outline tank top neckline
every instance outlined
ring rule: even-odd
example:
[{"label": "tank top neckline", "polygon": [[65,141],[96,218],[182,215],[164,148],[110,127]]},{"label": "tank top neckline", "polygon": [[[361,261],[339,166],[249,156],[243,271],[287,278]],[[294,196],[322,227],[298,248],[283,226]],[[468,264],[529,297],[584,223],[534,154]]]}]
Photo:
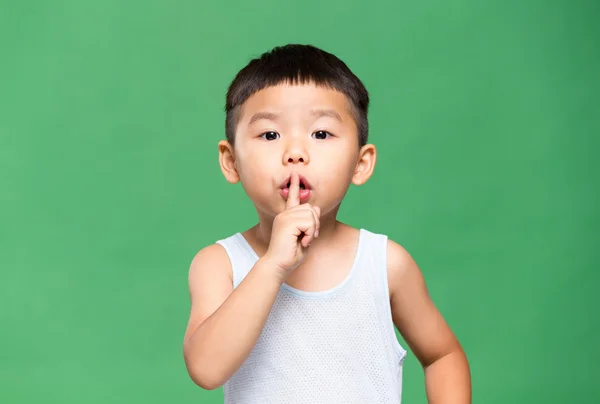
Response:
[{"label": "tank top neckline", "polygon": [[[348,285],[354,276],[358,265],[365,240],[365,229],[360,228],[359,230],[358,241],[353,261],[349,272],[342,282],[331,288],[321,291],[307,291],[295,288],[284,282],[281,287],[282,290],[290,294],[301,298],[310,299],[320,299],[328,297],[340,292],[342,290]],[[250,254],[255,261],[260,258],[241,232],[239,232],[234,235],[238,240],[243,248]]]}]

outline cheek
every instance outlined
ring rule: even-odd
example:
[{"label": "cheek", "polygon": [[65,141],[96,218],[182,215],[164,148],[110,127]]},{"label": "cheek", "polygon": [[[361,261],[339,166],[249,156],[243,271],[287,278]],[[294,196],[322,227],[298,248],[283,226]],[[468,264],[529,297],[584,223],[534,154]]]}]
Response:
[{"label": "cheek", "polygon": [[330,150],[318,159],[323,171],[331,173],[330,177],[341,179],[351,176],[354,171],[357,155],[351,148],[344,144],[342,144],[334,150]]},{"label": "cheek", "polygon": [[256,156],[249,156],[249,158],[244,159],[238,166],[238,171],[243,181],[258,182],[264,181],[267,178],[272,177],[274,170],[274,166],[272,159]]},{"label": "cheek", "polygon": [[351,183],[355,165],[354,161],[340,156],[340,158],[327,160],[327,166],[322,168],[320,171],[328,174],[322,177],[321,185],[326,189],[330,190],[337,194],[344,195]]},{"label": "cheek", "polygon": [[336,194],[344,194],[351,183],[352,173],[347,170],[339,170],[337,171],[332,171],[330,176],[328,176],[327,181],[322,184],[325,185],[325,189],[328,189],[332,191]]},{"label": "cheek", "polygon": [[276,175],[273,158],[265,158],[264,156],[250,155],[248,154],[239,156],[237,168],[239,173],[242,186],[251,199],[260,198],[262,194],[263,194],[273,187],[273,182]]}]

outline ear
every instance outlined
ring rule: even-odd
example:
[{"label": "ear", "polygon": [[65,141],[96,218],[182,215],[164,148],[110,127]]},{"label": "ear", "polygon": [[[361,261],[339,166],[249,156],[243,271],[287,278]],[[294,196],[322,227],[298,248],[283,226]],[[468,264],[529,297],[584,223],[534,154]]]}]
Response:
[{"label": "ear", "polygon": [[218,143],[219,155],[219,161],[221,170],[226,179],[229,183],[233,184],[237,183],[240,179],[238,171],[236,165],[236,161],[233,147],[227,140],[223,140]]},{"label": "ear", "polygon": [[371,176],[374,170],[376,161],[376,147],[371,144],[367,144],[362,147],[359,152],[354,172],[352,179],[352,184],[359,186],[364,184]]}]

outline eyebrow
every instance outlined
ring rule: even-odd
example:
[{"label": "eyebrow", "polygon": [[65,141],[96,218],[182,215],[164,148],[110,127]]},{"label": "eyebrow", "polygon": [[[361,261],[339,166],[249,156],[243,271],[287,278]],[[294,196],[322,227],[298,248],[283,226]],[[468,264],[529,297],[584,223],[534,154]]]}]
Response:
[{"label": "eyebrow", "polygon": [[315,110],[311,110],[311,115],[312,115],[317,118],[324,117],[330,117],[336,119],[341,122],[343,122],[341,115],[335,111],[330,109],[313,109]]},{"label": "eyebrow", "polygon": [[[335,111],[331,109],[314,109],[310,111],[311,115],[317,118],[326,117],[330,117],[335,119],[341,122],[343,122],[341,115]],[[277,121],[279,114],[271,112],[256,112],[251,118],[248,125],[251,125],[256,122],[263,119],[266,120]]]},{"label": "eyebrow", "polygon": [[276,121],[279,116],[279,114],[270,112],[256,112],[251,118],[248,125],[252,125],[255,122],[263,119],[267,120]]}]

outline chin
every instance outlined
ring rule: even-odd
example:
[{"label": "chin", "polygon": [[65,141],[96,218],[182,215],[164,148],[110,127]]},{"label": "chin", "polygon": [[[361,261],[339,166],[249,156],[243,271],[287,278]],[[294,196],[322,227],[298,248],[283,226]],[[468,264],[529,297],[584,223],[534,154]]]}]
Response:
[{"label": "chin", "polygon": [[269,218],[273,218],[285,210],[285,201],[282,200],[280,204],[273,203],[273,201],[268,202],[263,200],[259,201],[260,200],[254,200],[252,201],[257,212],[261,217]]}]

